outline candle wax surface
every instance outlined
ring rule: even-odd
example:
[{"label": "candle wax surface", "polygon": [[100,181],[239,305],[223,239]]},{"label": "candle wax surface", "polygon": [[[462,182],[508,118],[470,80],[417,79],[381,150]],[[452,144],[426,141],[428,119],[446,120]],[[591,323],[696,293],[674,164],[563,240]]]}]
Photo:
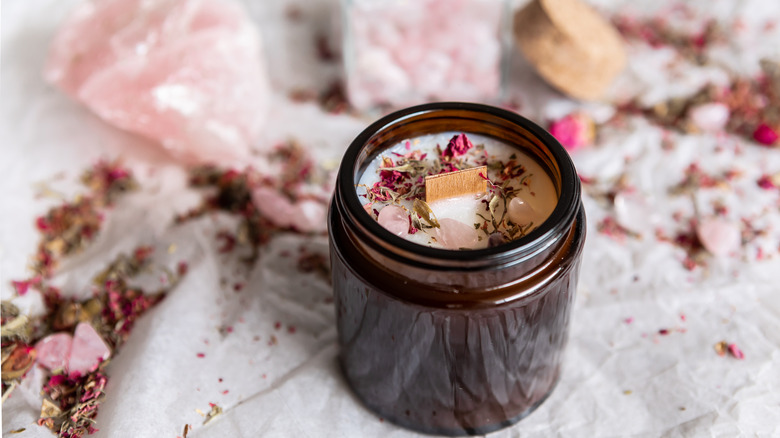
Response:
[{"label": "candle wax surface", "polygon": [[[385,150],[368,165],[357,186],[357,193],[367,213],[392,233],[421,245],[449,249],[478,249],[496,245],[520,238],[539,226],[547,219],[557,205],[558,197],[551,178],[536,161],[521,151],[503,142],[484,136],[454,132],[447,132],[422,136],[403,141]],[[415,200],[425,201],[425,176],[487,165],[487,192],[437,200],[429,204]],[[428,208],[433,212],[434,220],[429,220]]]}]

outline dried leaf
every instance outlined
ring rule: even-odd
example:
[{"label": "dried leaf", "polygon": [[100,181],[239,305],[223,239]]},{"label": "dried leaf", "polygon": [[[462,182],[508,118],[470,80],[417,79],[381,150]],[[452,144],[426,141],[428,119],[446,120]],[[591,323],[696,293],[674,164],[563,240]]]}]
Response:
[{"label": "dried leaf", "polygon": [[203,423],[205,425],[207,424],[215,418],[223,413],[223,412],[222,408],[215,404],[211,403],[210,402],[211,409],[206,415],[206,417]]},{"label": "dried leaf", "polygon": [[430,207],[426,202],[419,199],[416,199],[413,204],[413,209],[416,214],[430,226],[439,229],[440,225],[436,218],[434,213]]}]

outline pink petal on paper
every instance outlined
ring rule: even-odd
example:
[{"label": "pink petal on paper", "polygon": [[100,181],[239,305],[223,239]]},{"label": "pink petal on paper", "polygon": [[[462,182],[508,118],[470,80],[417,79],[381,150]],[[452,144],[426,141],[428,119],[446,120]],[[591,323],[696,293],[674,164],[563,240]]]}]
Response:
[{"label": "pink petal on paper", "polygon": [[72,347],[73,337],[68,333],[54,333],[42,339],[36,343],[35,347],[38,353],[37,362],[41,365],[50,370],[56,370],[66,368]]},{"label": "pink petal on paper", "polygon": [[82,322],[77,325],[74,333],[72,346],[68,363],[68,371],[81,373],[82,375],[96,368],[100,362],[110,357],[111,351],[102,338],[89,323]]},{"label": "pink petal on paper", "polygon": [[587,115],[583,113],[572,113],[550,124],[549,131],[566,149],[571,151],[592,144],[595,138],[595,126],[593,120]]}]

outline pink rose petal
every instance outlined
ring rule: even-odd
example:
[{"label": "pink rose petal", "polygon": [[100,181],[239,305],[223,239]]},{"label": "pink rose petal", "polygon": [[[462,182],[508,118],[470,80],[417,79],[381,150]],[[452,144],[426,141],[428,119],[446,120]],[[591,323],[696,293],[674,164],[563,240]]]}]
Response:
[{"label": "pink rose petal", "polygon": [[753,137],[756,141],[764,145],[772,145],[777,141],[780,136],[773,128],[768,125],[763,123],[758,126],[754,132]]},{"label": "pink rose petal", "polygon": [[68,371],[72,373],[76,372],[84,374],[96,368],[100,362],[110,357],[111,351],[102,338],[89,323],[82,322],[77,325],[74,333],[72,346],[68,363]]},{"label": "pink rose petal", "polygon": [[35,347],[38,353],[37,362],[41,365],[50,370],[56,370],[66,368],[71,351],[73,339],[71,335],[67,333],[54,333],[42,339],[36,343]]},{"label": "pink rose petal", "polygon": [[559,120],[552,122],[549,128],[549,132],[567,149],[571,151],[593,143],[595,136],[595,126],[593,120],[587,115],[583,113],[572,113]]},{"label": "pink rose petal", "polygon": [[706,250],[716,256],[725,256],[739,248],[741,243],[741,233],[739,227],[735,225],[731,222],[720,218],[707,218],[700,221],[697,226],[696,231],[700,241]]}]

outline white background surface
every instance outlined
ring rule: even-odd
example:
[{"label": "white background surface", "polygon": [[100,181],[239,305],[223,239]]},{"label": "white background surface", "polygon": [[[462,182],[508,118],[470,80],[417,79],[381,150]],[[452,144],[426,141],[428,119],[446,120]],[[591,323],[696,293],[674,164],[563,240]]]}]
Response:
[{"label": "white background surface", "polygon": [[[227,217],[208,217],[178,228],[167,227],[172,215],[194,205],[198,198],[184,188],[184,172],[149,143],[113,129],[42,81],[41,73],[50,39],[75,0],[2,0],[2,154],[0,158],[0,288],[4,300],[12,296],[9,280],[25,278],[25,266],[38,240],[32,221],[58,200],[35,198],[35,183],[44,182],[68,195],[78,193],[72,182],[95,159],[122,156],[144,182],[143,190],[122,200],[108,218],[103,232],[90,249],[67,263],[57,281],[71,294],[85,294],[88,277],[115,254],[146,242],[166,248],[171,241],[180,249],[170,257],[190,261],[190,274],[162,303],[143,317],[119,355],[111,361],[106,401],[101,405],[95,437],[176,437],[187,422],[195,427],[190,437],[268,437],[417,436],[380,420],[360,405],[349,391],[336,367],[335,321],[328,284],[315,276],[298,274],[295,258],[280,255],[305,243],[311,250],[326,253],[327,241],[291,235],[278,237],[265,250],[240,294],[220,285],[220,276],[243,276],[226,270],[230,263],[216,252],[215,233],[233,225]],[[777,436],[780,432],[780,283],[778,191],[763,191],[754,182],[763,173],[780,173],[780,152],[728,137],[674,135],[675,150],[661,151],[662,130],[636,119],[626,129],[601,131],[598,147],[579,151],[573,157],[581,174],[606,180],[626,172],[630,183],[649,198],[662,226],[672,231],[675,210],[692,215],[691,199],[669,195],[668,189],[683,179],[683,170],[694,160],[711,173],[735,166],[743,172],[730,188],[698,193],[694,198],[704,207],[712,197],[726,201],[732,218],[754,217],[769,231],[736,254],[691,272],[682,267],[682,250],[655,240],[652,233],[618,242],[597,232],[596,225],[611,209],[586,196],[589,236],[563,376],[553,395],[531,417],[490,437],[607,436]],[[297,138],[324,162],[338,160],[346,145],[371,120],[324,114],[315,105],[288,103],[283,91],[299,87],[324,88],[339,68],[317,64],[313,35],[328,30],[339,6],[331,1],[299,2],[303,20],[294,24],[285,19],[285,2],[245,2],[264,35],[272,81],[279,92],[258,150],[284,138]],[[712,15],[727,24],[740,17],[748,28],[711,54],[731,70],[754,74],[763,55],[780,59],[780,34],[760,31],[765,20],[780,20],[780,4],[770,1],[690,2],[705,16]],[[629,67],[612,94],[630,94],[651,103],[669,95],[690,93],[708,78],[724,78],[723,68],[680,67],[671,73],[663,67],[674,57],[669,51],[632,47]],[[520,59],[515,59],[511,92],[522,101],[521,113],[540,122],[566,113],[579,106],[550,90]],[[50,431],[34,425],[41,407],[34,374],[3,406],[3,433],[25,426],[21,437],[50,437]],[[712,345],[721,340],[737,343],[747,356],[743,361],[715,355]],[[207,412],[210,402],[219,404],[226,413],[205,427],[196,409]],[[624,2],[634,11],[658,9],[656,2]],[[587,111],[610,113],[610,105],[588,105]],[[756,261],[756,247],[765,247],[769,260]],[[602,7],[614,11],[622,6],[603,0]],[[233,334],[219,335],[220,326],[233,326]],[[278,345],[267,345],[271,335],[278,337]],[[668,336],[657,335],[662,327],[671,331]]]}]

